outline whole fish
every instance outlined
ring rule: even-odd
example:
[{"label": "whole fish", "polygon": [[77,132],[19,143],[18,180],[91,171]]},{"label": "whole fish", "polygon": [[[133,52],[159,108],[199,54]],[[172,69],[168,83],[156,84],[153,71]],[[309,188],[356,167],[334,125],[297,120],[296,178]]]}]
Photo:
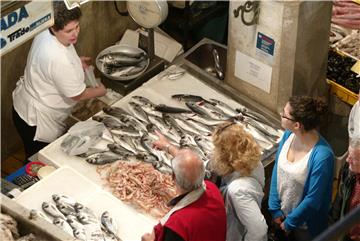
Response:
[{"label": "whole fish", "polygon": [[221,101],[217,99],[210,98],[209,100],[216,104],[217,107],[219,108],[228,115],[230,116],[234,116],[238,114],[239,113],[235,110],[236,109],[229,106],[229,105],[224,102]]},{"label": "whole fish", "polygon": [[157,111],[165,113],[190,113],[193,111],[190,111],[190,110],[177,107],[174,107],[168,106],[164,104],[159,104],[157,105],[153,108]]},{"label": "whole fish", "polygon": [[214,108],[211,109],[208,107],[212,105],[208,104],[205,104],[205,102],[200,102],[204,104],[200,105],[196,103],[186,103],[187,106],[194,112],[204,117],[210,118],[212,119],[224,121],[229,119],[229,117],[225,116],[221,113],[215,111]]},{"label": "whole fish", "polygon": [[176,100],[188,103],[189,102],[198,102],[205,101],[203,102],[213,103],[209,101],[200,96],[188,94],[174,94],[176,95],[172,95],[171,98],[176,99]]},{"label": "whole fish", "polygon": [[79,222],[76,216],[77,215],[68,215],[66,220],[74,231],[76,230],[80,230],[84,229],[84,225]]},{"label": "whole fish", "polygon": [[108,115],[96,115],[98,116],[93,116],[92,119],[99,122],[102,122],[107,128],[112,129],[119,129],[123,127],[126,127],[126,125],[118,119]]},{"label": "whole fish", "polygon": [[85,161],[91,164],[100,165],[109,164],[107,163],[112,163],[119,160],[123,160],[128,156],[124,155],[120,155],[120,154],[109,151],[107,152],[96,153],[92,155],[91,155],[85,159]]},{"label": "whole fish", "polygon": [[104,72],[114,77],[125,77],[135,75],[143,71],[146,66],[146,65],[139,63],[138,65],[132,66],[120,67],[112,68],[108,66],[105,66],[104,68]]},{"label": "whole fish", "polygon": [[124,123],[124,125],[120,127],[114,128],[111,131],[111,133],[114,133],[120,135],[124,135],[136,137],[136,136],[140,136],[141,134],[138,129],[137,129],[132,125],[131,124],[125,125]]},{"label": "whole fish", "polygon": [[141,119],[139,120],[146,122],[144,123],[148,123],[150,122],[148,117],[146,113],[139,104],[138,104],[134,102],[129,102],[129,105],[131,110],[136,118]]},{"label": "whole fish", "polygon": [[80,240],[87,241],[86,232],[85,234],[85,229],[74,229],[73,232],[73,236],[78,239]]},{"label": "whole fish", "polygon": [[117,228],[116,224],[113,219],[110,215],[108,211],[105,211],[101,216],[101,223],[106,230],[107,232],[111,234],[117,238]]},{"label": "whole fish", "polygon": [[144,106],[148,106],[154,108],[155,106],[155,104],[147,98],[146,97],[134,95],[135,96],[130,97],[134,100],[139,104]]},{"label": "whole fish", "polygon": [[58,201],[56,204],[57,209],[66,216],[71,214],[75,214],[76,213],[75,209],[73,205],[70,205],[64,202]]},{"label": "whole fish", "polygon": [[65,220],[66,219],[65,217],[57,208],[53,203],[45,202],[42,203],[42,208],[45,212],[46,213],[48,214],[54,218],[61,218]]},{"label": "whole fish", "polygon": [[122,146],[116,143],[112,143],[107,145],[108,147],[111,151],[112,152],[120,155],[121,156],[131,155],[135,154]]},{"label": "whole fish", "polygon": [[128,56],[130,55],[124,55],[123,53],[119,53],[115,52],[117,53],[110,53],[103,55],[98,58],[99,62],[102,63],[107,66],[114,68],[114,67],[133,66],[138,64],[147,58],[145,55],[140,55],[136,57]]},{"label": "whole fish", "polygon": [[69,196],[65,195],[54,194],[52,195],[52,199],[53,199],[55,203],[59,203],[59,202],[68,204],[69,205],[74,206],[76,202],[77,201],[73,198]]},{"label": "whole fish", "polygon": [[56,218],[53,220],[53,224],[54,224],[59,227],[63,230],[71,235],[73,235],[73,231],[71,227],[64,219],[60,218]]},{"label": "whole fish", "polygon": [[113,137],[116,143],[118,144],[129,151],[135,154],[137,153],[137,149],[136,148],[133,144],[131,140],[133,137],[128,136],[124,135],[119,135],[115,133],[113,133]]},{"label": "whole fish", "polygon": [[83,211],[79,211],[76,215],[77,219],[84,225],[89,224],[94,224],[98,223],[98,222],[97,218],[93,215],[87,212]]},{"label": "whole fish", "polygon": [[119,107],[111,106],[105,106],[107,107],[103,107],[103,112],[109,115],[114,116],[118,118],[119,118],[118,115],[128,115],[130,114],[123,109]]}]

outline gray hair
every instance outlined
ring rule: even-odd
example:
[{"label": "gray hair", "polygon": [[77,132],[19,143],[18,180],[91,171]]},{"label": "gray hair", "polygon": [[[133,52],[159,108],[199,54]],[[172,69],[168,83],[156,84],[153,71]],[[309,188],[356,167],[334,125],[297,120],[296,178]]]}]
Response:
[{"label": "gray hair", "polygon": [[172,163],[172,168],[175,175],[175,181],[177,185],[187,192],[189,192],[200,187],[203,182],[205,174],[205,168],[204,163],[199,157],[199,156],[190,150],[183,149],[179,151],[175,158],[173,158]]},{"label": "gray hair", "polygon": [[351,138],[349,142],[349,146],[354,149],[360,149],[360,137],[354,137],[356,138]]}]

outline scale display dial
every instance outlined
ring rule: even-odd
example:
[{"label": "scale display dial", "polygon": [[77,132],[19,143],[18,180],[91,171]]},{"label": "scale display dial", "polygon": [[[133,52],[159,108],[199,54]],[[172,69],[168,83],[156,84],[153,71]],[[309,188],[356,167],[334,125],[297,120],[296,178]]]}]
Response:
[{"label": "scale display dial", "polygon": [[152,28],[156,27],[162,23],[166,18],[168,14],[168,8],[167,1],[163,0],[153,0],[141,1],[137,1],[131,0],[133,1],[127,1],[127,8],[130,15],[136,23],[145,28]]}]

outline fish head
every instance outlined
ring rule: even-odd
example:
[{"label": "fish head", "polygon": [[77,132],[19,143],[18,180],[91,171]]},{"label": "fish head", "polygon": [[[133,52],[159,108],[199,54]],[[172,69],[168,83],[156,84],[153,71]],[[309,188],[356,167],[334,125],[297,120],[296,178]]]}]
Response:
[{"label": "fish head", "polygon": [[53,193],[52,198],[55,202],[58,202],[60,199],[60,195],[56,194],[54,194]]}]

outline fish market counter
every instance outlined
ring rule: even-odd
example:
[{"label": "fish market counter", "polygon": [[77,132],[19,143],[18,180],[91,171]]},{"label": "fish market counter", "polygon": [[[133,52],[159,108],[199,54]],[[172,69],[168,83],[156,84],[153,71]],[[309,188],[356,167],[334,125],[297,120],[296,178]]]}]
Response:
[{"label": "fish market counter", "polygon": [[[117,235],[123,240],[141,240],[141,235],[147,232],[151,232],[152,228],[158,221],[158,219],[139,211],[129,204],[123,202],[112,194],[110,189],[107,183],[99,173],[99,166],[91,164],[85,161],[85,158],[74,156],[70,156],[61,150],[60,146],[62,142],[69,134],[65,134],[41,150],[38,154],[38,160],[54,166],[58,168],[55,172],[44,178],[24,192],[18,197],[17,201],[29,209],[41,209],[41,202],[48,200],[55,193],[69,195],[92,208],[98,216],[106,209],[113,214],[119,228]],[[132,113],[129,103],[132,101],[134,96],[145,97],[155,104],[165,104],[172,107],[188,108],[184,103],[172,98],[172,95],[179,94],[188,94],[200,96],[206,99],[215,99],[225,103],[234,109],[242,105],[221,93],[215,88],[198,79],[193,75],[177,66],[172,66],[167,70],[163,71],[135,90],[112,105],[112,107],[120,107],[130,113]],[[268,148],[265,144],[264,151],[264,165],[273,153],[276,147],[276,143]],[[276,129],[278,137],[282,135],[282,131]]]}]

